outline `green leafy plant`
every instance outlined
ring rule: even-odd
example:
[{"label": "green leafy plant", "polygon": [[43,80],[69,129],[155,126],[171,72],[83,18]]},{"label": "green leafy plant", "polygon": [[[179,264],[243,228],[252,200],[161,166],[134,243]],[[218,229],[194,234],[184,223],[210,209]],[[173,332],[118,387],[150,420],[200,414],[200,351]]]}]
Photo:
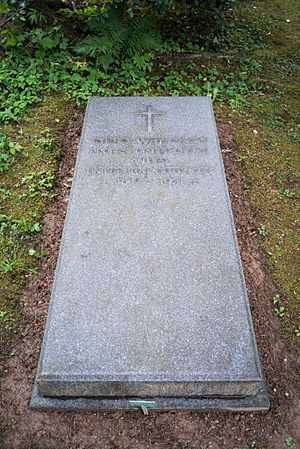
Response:
[{"label": "green leafy plant", "polygon": [[279,294],[278,293],[274,295],[273,295],[272,299],[272,303],[277,306],[274,310],[275,314],[280,318],[284,318],[285,316],[286,310],[284,306],[280,304],[281,299]]},{"label": "green leafy plant", "polygon": [[6,199],[11,197],[12,195],[13,197],[13,192],[12,192],[9,190],[4,188],[0,188],[0,193],[3,200],[7,200]]},{"label": "green leafy plant", "polygon": [[4,323],[5,323],[9,322],[10,318],[9,319],[9,314],[7,312],[0,310],[0,320]]},{"label": "green leafy plant", "polygon": [[14,331],[13,322],[14,320],[12,314],[4,310],[0,310],[0,325],[4,327],[6,330],[7,331]]},{"label": "green leafy plant", "polygon": [[14,143],[9,141],[5,135],[0,131],[0,172],[4,172],[8,170],[10,166],[14,159],[14,156],[22,150],[22,149],[21,145]]},{"label": "green leafy plant", "polygon": [[246,158],[247,157],[243,155],[239,155],[237,159],[237,162],[241,164],[242,162],[243,164],[243,162]]},{"label": "green leafy plant", "polygon": [[293,448],[295,447],[295,443],[292,437],[290,436],[289,436],[285,439],[285,443],[288,448]]},{"label": "green leafy plant", "polygon": [[36,173],[30,173],[22,178],[16,185],[16,187],[24,186],[27,187],[26,191],[23,193],[18,195],[19,200],[26,198],[34,198],[38,196],[42,197],[49,196],[48,192],[53,186],[55,175],[51,172],[44,171]]},{"label": "green leafy plant", "polygon": [[76,47],[77,54],[82,54],[89,55],[95,59],[96,63],[96,67],[102,67],[105,71],[114,63],[120,62],[121,58],[128,57],[143,53],[146,50],[158,48],[161,41],[159,33],[152,18],[140,17],[124,17],[123,12],[119,7],[111,11],[107,18],[99,16],[90,19],[89,24],[91,31],[96,34],[86,36]]},{"label": "green leafy plant", "polygon": [[31,59],[28,55],[23,58],[17,51],[15,55],[11,54],[6,58],[0,60],[0,83],[2,87],[0,94],[1,103],[0,106],[0,121],[7,123],[12,120],[16,121],[21,113],[30,105],[41,100],[40,94],[43,89],[43,73],[41,61]]},{"label": "green leafy plant", "polygon": [[2,214],[0,217],[0,272],[6,273],[14,271],[19,271],[35,273],[37,271],[29,265],[26,258],[22,257],[26,247],[21,242],[29,242],[32,238],[33,235],[41,231],[41,226],[39,222],[35,222],[32,220],[28,220],[24,218],[20,219],[16,219]]},{"label": "green leafy plant", "polygon": [[49,150],[53,148],[54,141],[54,137],[52,136],[49,128],[47,127],[41,131],[41,136],[38,138],[36,144],[35,142],[35,146],[44,151],[45,151]]},{"label": "green leafy plant", "polygon": [[280,306],[280,307],[274,309],[276,315],[281,318],[284,318],[285,314],[285,308],[284,306]]},{"label": "green leafy plant", "polygon": [[257,229],[259,236],[265,237],[268,233],[266,226],[262,224],[260,224]]},{"label": "green leafy plant", "polygon": [[280,299],[280,295],[279,294],[275,294],[272,298],[272,300],[273,304],[277,304],[278,303]]},{"label": "green leafy plant", "polygon": [[34,26],[43,24],[47,22],[47,18],[41,12],[36,10],[37,9],[29,9],[28,12],[28,19],[31,25],[35,25]]},{"label": "green leafy plant", "polygon": [[292,141],[292,142],[296,143],[300,143],[300,124],[297,124],[295,128],[289,132],[289,135]]},{"label": "green leafy plant", "polygon": [[295,192],[293,192],[290,190],[286,188],[287,189],[282,189],[278,191],[283,194],[285,196],[289,198],[294,198],[296,196]]}]

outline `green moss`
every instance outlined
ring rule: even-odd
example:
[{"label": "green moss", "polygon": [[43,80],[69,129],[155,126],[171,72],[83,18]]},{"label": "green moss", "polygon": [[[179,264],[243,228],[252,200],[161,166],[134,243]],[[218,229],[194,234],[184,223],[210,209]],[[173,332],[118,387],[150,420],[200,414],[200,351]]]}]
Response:
[{"label": "green moss", "polygon": [[300,82],[300,49],[297,29],[300,23],[299,2],[291,0],[283,3],[278,0],[254,2],[258,10],[269,17],[269,32],[265,39],[266,45],[264,49],[253,51],[248,54],[262,65],[258,76],[263,84],[263,96],[249,98],[248,108],[241,112],[231,111],[223,107],[218,109],[218,113],[231,121],[233,133],[239,147],[239,152],[242,156],[242,168],[251,187],[248,191],[255,212],[257,228],[265,226],[267,234],[259,237],[259,243],[266,253],[270,269],[279,294],[279,303],[271,306],[275,309],[279,305],[284,307],[283,328],[291,337],[299,324],[300,305],[299,264],[299,237],[296,232],[299,221],[299,202],[300,194],[299,183],[300,167],[299,132],[300,115],[299,104]]},{"label": "green moss", "polygon": [[[270,130],[265,126],[257,125],[255,107],[251,106],[251,118],[246,121],[240,117],[235,123],[235,136],[240,149],[245,158],[243,162],[243,169],[252,187],[249,191],[250,198],[256,213],[257,226],[264,224],[267,230],[267,235],[260,240],[261,246],[265,249],[273,275],[274,280],[280,293],[285,297],[288,314],[285,318],[285,324],[287,328],[296,327],[299,310],[299,302],[300,292],[298,280],[299,260],[297,229],[299,214],[298,202],[300,193],[295,174],[295,167],[300,166],[299,152],[282,129]],[[253,130],[259,132],[254,135]]]},{"label": "green moss", "polygon": [[2,129],[11,141],[19,143],[22,147],[22,151],[14,156],[14,160],[8,170],[1,175],[0,208],[0,218],[2,215],[2,222],[0,236],[0,335],[2,352],[5,353],[11,334],[16,331],[23,316],[19,301],[19,296],[27,282],[27,274],[36,272],[37,258],[42,256],[38,250],[38,233],[41,227],[41,220],[47,203],[53,196],[52,190],[60,154],[61,144],[60,132],[66,127],[72,114],[73,107],[66,104],[65,100],[59,96],[51,96],[43,104],[30,109],[27,116],[19,124]]}]

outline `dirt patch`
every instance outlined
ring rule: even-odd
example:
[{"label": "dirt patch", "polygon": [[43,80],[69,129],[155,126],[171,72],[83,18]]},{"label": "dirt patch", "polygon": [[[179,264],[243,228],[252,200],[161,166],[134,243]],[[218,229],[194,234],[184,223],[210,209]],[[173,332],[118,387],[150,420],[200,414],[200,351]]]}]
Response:
[{"label": "dirt patch", "polygon": [[77,112],[72,123],[64,133],[64,153],[59,167],[56,191],[57,197],[47,209],[43,224],[42,249],[47,251],[47,256],[41,259],[39,276],[29,276],[28,286],[21,298],[26,318],[26,322],[14,340],[12,350],[17,354],[9,359],[6,377],[2,379],[2,390],[0,419],[1,425],[0,449],[7,449],[106,449],[187,448],[208,449],[256,448],[271,447],[275,449],[283,449],[285,437],[300,438],[300,401],[296,383],[296,359],[291,350],[287,351],[279,336],[280,332],[278,321],[271,313],[270,299],[276,290],[264,263],[264,258],[258,248],[253,211],[243,188],[245,181],[235,160],[235,144],[227,126],[222,123],[218,126],[228,183],[255,329],[271,402],[271,409],[268,413],[190,412],[152,412],[146,417],[140,411],[122,412],[52,412],[29,410],[28,404],[35,375],[50,295],[76,155],[82,126],[82,112]]}]

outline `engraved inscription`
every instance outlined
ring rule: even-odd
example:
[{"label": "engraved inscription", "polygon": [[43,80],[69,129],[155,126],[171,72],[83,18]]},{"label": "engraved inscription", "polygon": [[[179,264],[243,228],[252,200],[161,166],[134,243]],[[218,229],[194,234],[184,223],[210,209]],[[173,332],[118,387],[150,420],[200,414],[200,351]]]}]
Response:
[{"label": "engraved inscription", "polygon": [[100,156],[105,155],[121,154],[148,155],[162,155],[173,154],[180,155],[180,154],[184,155],[199,154],[199,153],[206,154],[208,153],[208,147],[205,146],[201,147],[180,148],[172,147],[160,147],[162,148],[154,147],[150,147],[142,148],[138,147],[134,148],[116,148],[110,147],[106,148],[102,147],[97,148],[91,148],[90,151],[91,154]]},{"label": "engraved inscription", "polygon": [[200,167],[190,167],[158,168],[153,169],[145,168],[131,168],[113,167],[109,167],[98,166],[86,169],[86,172],[90,174],[141,174],[148,177],[148,174],[197,174],[202,173],[202,174],[211,172],[210,168],[206,166]]},{"label": "engraved inscription", "polygon": [[204,147],[180,148],[169,147],[155,148],[151,147],[143,148],[114,148],[110,147],[106,148],[91,148],[90,153],[96,155],[102,156],[103,155],[123,154],[144,155],[142,154],[151,155],[159,155],[178,154],[176,155],[184,154],[188,155],[189,154],[208,154],[208,147]]},{"label": "engraved inscription", "polygon": [[105,136],[95,138],[89,152],[91,159],[89,166],[85,170],[86,174],[97,177],[98,182],[105,184],[112,183],[122,184],[155,183],[173,186],[198,184],[203,177],[211,174],[211,169],[205,161],[205,156],[209,151],[208,138],[204,136],[194,137],[160,137],[152,138],[136,137],[138,138]]},{"label": "engraved inscription", "polygon": [[161,158],[143,157],[137,157],[133,159],[133,162],[137,164],[162,164],[166,162],[167,161],[165,158]]},{"label": "engraved inscription", "polygon": [[210,167],[206,166],[200,167],[188,167],[184,168],[180,167],[168,168],[157,168],[153,169],[147,168],[133,168],[111,167],[96,166],[96,167],[86,169],[86,173],[90,175],[100,175],[102,184],[109,184],[113,179],[113,183],[122,184],[153,183],[174,185],[185,184],[196,184],[200,182],[199,176],[212,173]]},{"label": "engraved inscription", "polygon": [[99,137],[94,139],[94,143],[107,144],[119,144],[138,143],[146,145],[157,145],[177,143],[178,144],[187,144],[208,143],[208,138],[204,136],[197,137],[193,138],[180,137],[180,138],[149,138],[139,137],[135,138],[121,137],[122,138],[106,136],[104,137]]}]

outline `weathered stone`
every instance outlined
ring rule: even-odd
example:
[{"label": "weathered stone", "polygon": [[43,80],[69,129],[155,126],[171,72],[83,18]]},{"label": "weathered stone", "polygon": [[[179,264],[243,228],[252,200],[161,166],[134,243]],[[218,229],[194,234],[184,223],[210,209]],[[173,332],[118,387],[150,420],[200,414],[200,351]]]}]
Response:
[{"label": "weathered stone", "polygon": [[236,398],[198,397],[189,398],[177,397],[155,397],[148,400],[134,400],[127,398],[115,398],[83,397],[77,398],[72,397],[68,398],[54,397],[44,397],[39,394],[36,384],[34,387],[31,400],[31,407],[39,409],[59,409],[66,410],[71,409],[92,410],[101,409],[99,410],[120,409],[131,410],[140,409],[143,403],[145,407],[155,411],[164,410],[182,410],[186,409],[197,410],[218,410],[247,411],[263,411],[269,409],[269,402],[264,383],[256,395]]},{"label": "weathered stone", "polygon": [[253,405],[264,386],[255,340],[216,130],[210,99],[195,97],[155,97],[95,98],[89,101],[75,173],[57,268],[32,405],[38,407],[38,397],[54,398],[65,397],[76,407],[74,397],[109,398],[110,403],[117,398],[161,398],[162,403],[190,398],[216,397],[229,399],[250,397]]}]

